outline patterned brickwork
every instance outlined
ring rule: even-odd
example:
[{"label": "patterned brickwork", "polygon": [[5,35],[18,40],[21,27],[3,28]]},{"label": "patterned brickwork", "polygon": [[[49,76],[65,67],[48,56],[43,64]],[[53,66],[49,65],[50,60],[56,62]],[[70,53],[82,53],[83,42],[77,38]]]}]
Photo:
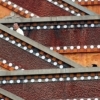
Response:
[{"label": "patterned brickwork", "polygon": [[2,87],[2,88],[7,90],[25,99],[26,100],[50,100],[54,99],[52,100],[59,99],[66,99],[71,98],[69,99],[78,98],[89,98],[100,97],[100,83],[99,79],[98,81],[94,80],[96,81],[85,81],[69,82],[56,82],[52,83],[54,82],[46,83],[37,83],[21,84],[5,85],[1,85],[0,87]]},{"label": "patterned brickwork", "polygon": [[0,40],[0,57],[5,59],[9,62],[11,62],[15,64],[16,65],[21,66],[21,68],[28,69],[39,69],[52,68],[56,68],[56,67],[49,63],[45,61],[44,61],[41,59],[31,54],[30,54],[23,50],[19,48],[18,47],[11,44],[1,39]]},{"label": "patterned brickwork", "polygon": [[[29,31],[29,35],[28,36],[32,39],[46,46],[70,46],[85,45],[98,45],[100,42],[100,28],[77,28],[75,29],[63,29],[47,30],[34,30],[30,32]],[[25,32],[26,36],[28,33],[26,32]]]},{"label": "patterned brickwork", "polygon": [[69,95],[66,96],[69,98],[89,98],[100,97],[100,93],[99,95],[100,90],[99,87],[100,89],[99,84],[100,86],[100,81],[95,81],[91,80],[93,81],[85,81],[81,82],[83,81],[79,82],[73,82],[69,83],[71,82],[67,83],[66,84],[65,89],[65,93]]},{"label": "patterned brickwork", "polygon": [[71,13],[67,12],[60,8],[50,3],[46,0],[29,0],[28,2],[25,0],[9,0],[11,1],[26,9],[38,15],[39,16],[43,17],[46,16],[46,17],[49,16],[66,16],[73,15]]}]

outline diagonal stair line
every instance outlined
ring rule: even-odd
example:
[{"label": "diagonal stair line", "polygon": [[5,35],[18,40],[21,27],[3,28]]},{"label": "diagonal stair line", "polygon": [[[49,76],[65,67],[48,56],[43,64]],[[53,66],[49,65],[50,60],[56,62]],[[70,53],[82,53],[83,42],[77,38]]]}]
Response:
[{"label": "diagonal stair line", "polygon": [[60,8],[65,10],[65,11],[69,12],[74,15],[77,16],[90,15],[99,15],[95,13],[80,5],[76,3],[71,1],[72,0],[59,0],[61,1],[57,0],[46,0],[49,2],[55,5],[56,6],[60,7]]},{"label": "diagonal stair line", "polygon": [[74,67],[77,68],[84,67],[82,66],[67,58],[56,52],[52,51],[48,48],[45,46],[43,46],[43,45],[36,42],[31,39],[21,35],[16,32],[11,30],[5,26],[1,24],[0,23],[0,28],[3,32],[4,31],[13,36],[29,44],[36,48],[38,48],[38,49],[43,51],[48,54],[64,62],[65,63]]},{"label": "diagonal stair line", "polygon": [[[27,17],[30,18],[36,17],[39,18],[39,16],[35,14],[32,12],[31,12],[28,10],[16,4],[9,0],[0,0],[0,5],[4,6],[4,7],[9,9],[16,13],[15,9],[18,10],[17,13],[22,16],[25,17],[25,15],[27,19]],[[24,14],[22,14],[20,13],[24,12]]]},{"label": "diagonal stair line", "polygon": [[21,98],[22,97],[17,96],[14,94],[5,90],[1,88],[0,89],[0,93],[5,96],[11,99],[12,100],[25,100]]},{"label": "diagonal stair line", "polygon": [[2,58],[0,58],[0,67],[2,67],[2,68],[10,71],[19,70],[23,70],[25,69],[21,68],[21,66],[18,66],[13,63],[9,62],[6,60]]},{"label": "diagonal stair line", "polygon": [[90,15],[99,15],[91,11],[86,8],[81,6],[82,5],[76,4],[77,3],[70,1],[72,0],[61,0],[71,5],[76,8],[77,8],[82,11]]}]

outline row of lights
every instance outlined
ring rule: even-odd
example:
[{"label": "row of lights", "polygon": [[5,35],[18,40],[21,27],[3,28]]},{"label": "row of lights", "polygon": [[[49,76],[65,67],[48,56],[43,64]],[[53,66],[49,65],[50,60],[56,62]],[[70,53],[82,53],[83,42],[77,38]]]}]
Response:
[{"label": "row of lights", "polygon": [[[82,48],[87,49],[89,48],[92,49],[96,48],[100,49],[100,45],[94,46],[96,45],[91,45],[89,46],[86,45],[82,46],[67,46],[59,47],[60,46],[56,47],[56,49],[56,50],[60,50],[61,49],[65,50],[69,49],[73,50],[74,49],[78,49],[78,50]],[[55,47],[50,47],[50,50],[54,50],[55,49]]]},{"label": "row of lights", "polygon": [[46,0],[54,4],[55,5],[56,5],[65,10],[71,13],[72,14],[76,15],[77,16],[81,16],[81,14],[76,12],[75,12],[74,8],[72,11],[69,7],[66,7],[62,4],[60,4],[56,1],[50,0]]},{"label": "row of lights", "polygon": [[99,98],[79,98],[81,99],[77,98],[79,99],[65,99],[68,100],[99,100]]},{"label": "row of lights", "polygon": [[[82,24],[78,24],[76,25],[56,25],[48,26],[50,25],[46,26],[48,25],[41,26],[37,26],[33,27],[34,26],[26,27],[21,27],[22,30],[29,30],[38,29],[36,30],[45,29],[43,30],[48,29],[60,29],[73,28],[81,28],[94,27],[100,27],[100,24],[99,26],[94,24],[88,25],[89,24],[80,25]],[[11,30],[13,30],[13,27],[10,27]]]},{"label": "row of lights", "polygon": [[67,68],[64,66],[62,65],[64,64],[60,64],[56,61],[51,60],[53,59],[48,58],[44,55],[41,55],[38,50],[39,49],[33,49],[35,48],[31,49],[30,49],[26,46],[22,46],[22,44],[20,43],[18,43],[14,40],[10,40],[10,38],[8,37],[4,37],[3,33],[2,35],[1,33],[0,38],[1,38],[17,46],[18,47],[19,47],[24,50],[42,59],[49,63],[54,64],[52,65],[56,66],[61,69],[63,68]]},{"label": "row of lights", "polygon": [[[72,0],[72,2],[74,2],[78,1],[79,2],[84,2],[82,1],[86,2],[91,1],[96,1],[94,0]],[[99,1],[100,1],[100,0],[97,0]]]},{"label": "row of lights", "polygon": [[19,6],[15,4],[10,1],[6,0],[2,0],[2,2],[7,2],[8,5],[12,5],[14,8],[18,8],[20,12],[21,11],[24,11],[26,15],[27,14],[30,14],[30,17],[35,17],[39,18],[39,16],[38,16],[33,13],[29,12],[30,11],[23,9],[25,8],[19,7]]},{"label": "row of lights", "polygon": [[[81,99],[77,98],[79,99],[65,99],[68,100],[99,100],[99,98],[79,98]],[[6,100],[2,98],[1,98],[0,100]],[[61,100],[63,99],[58,99]]]},{"label": "row of lights", "polygon": [[0,81],[0,84],[8,84],[21,83],[28,83],[41,82],[52,82],[65,81],[72,81],[85,80],[95,80],[93,79],[97,80],[100,79],[100,77],[98,76],[93,76],[95,77],[89,76],[86,77],[82,76],[80,78],[74,77],[73,78],[69,77],[63,78],[64,77],[56,78],[50,78],[40,79],[42,78],[36,79],[31,78],[33,79],[22,79],[12,80],[14,79],[9,80],[3,79],[5,80]]},{"label": "row of lights", "polygon": [[[5,60],[4,59],[0,61],[4,64],[6,64],[10,67],[12,67],[16,70],[20,69],[20,68],[20,67],[13,64],[14,63],[9,63]],[[25,70],[23,69],[21,69],[21,70]]]}]

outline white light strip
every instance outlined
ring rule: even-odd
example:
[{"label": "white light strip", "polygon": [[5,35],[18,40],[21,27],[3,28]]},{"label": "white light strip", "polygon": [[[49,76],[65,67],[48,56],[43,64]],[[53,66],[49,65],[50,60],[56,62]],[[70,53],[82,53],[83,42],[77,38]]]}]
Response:
[{"label": "white light strip", "polygon": [[74,76],[76,77],[64,77],[66,78],[61,77],[57,78],[53,77],[54,78],[49,78],[47,77],[42,79],[42,78],[33,79],[35,78],[27,79],[28,78],[23,79],[19,79],[21,78],[15,80],[11,79],[9,80],[3,79],[5,80],[0,81],[0,84],[14,84],[18,83],[16,84],[23,83],[33,83],[40,82],[38,83],[45,82],[57,82],[62,81],[66,82],[73,81],[80,81],[87,80],[85,81],[96,80],[100,80],[100,76],[93,76],[95,77],[91,76],[89,76],[85,77],[87,76],[82,76],[78,77]]},{"label": "white light strip", "polygon": [[[91,2],[89,1],[93,2],[96,0],[72,0],[70,1],[75,2],[89,2],[87,1]],[[98,0],[96,1],[100,1],[100,0]]]},{"label": "white light strip", "polygon": [[77,45],[79,46],[61,46],[57,47],[59,46],[55,47],[50,47],[50,50],[57,50],[58,51],[63,49],[64,50],[71,50],[78,49],[76,50],[83,49],[96,49],[94,48],[100,49],[100,45],[87,45],[81,46]]},{"label": "white light strip", "polygon": [[[73,25],[75,24],[67,25],[69,24],[64,25],[66,24],[62,25],[56,25],[52,26],[54,25],[50,26],[51,25],[45,26],[47,25],[41,26],[37,26],[33,27],[35,26],[25,27],[27,26],[21,28],[24,30],[30,30],[28,29],[33,30],[33,29],[36,30],[34,29],[40,30],[41,29],[45,30],[50,29],[48,30],[53,29],[67,29],[72,28],[70,29],[77,28],[93,28],[100,27],[100,24],[95,24],[91,23],[93,24],[77,24]],[[11,29],[12,29],[12,28],[11,27]]]},{"label": "white light strip", "polygon": [[66,7],[65,8],[63,4],[59,4],[57,0],[56,2],[52,0],[46,0],[49,2],[65,10],[66,11],[71,13],[72,14],[76,15],[77,16],[81,16],[81,14],[74,11],[74,8],[72,11],[70,8]]},{"label": "white light strip", "polygon": [[[24,46],[20,43],[15,42],[15,40],[6,39],[10,37],[4,37],[3,34],[0,34],[0,38],[1,38],[11,43],[12,44],[17,45],[15,46],[19,47],[24,50],[40,58],[49,63],[50,63],[55,66],[61,69],[63,68],[67,68],[68,67],[64,67],[63,64],[58,64],[56,61],[56,63],[48,58],[44,57],[46,56],[41,56],[39,52],[34,50],[35,49],[29,49],[25,46]],[[15,67],[16,70],[20,68],[16,67]],[[66,65],[68,66],[67,63]]]},{"label": "white light strip", "polygon": [[25,14],[29,14],[31,18],[32,17],[36,17],[39,18],[39,16],[35,15],[36,14],[29,12],[31,11],[26,10],[23,8],[15,4],[9,0],[2,0],[2,2],[6,2],[8,5],[12,5],[14,8],[18,8],[20,12],[21,11],[24,11]]},{"label": "white light strip", "polygon": [[21,70],[21,68],[20,67],[15,65],[16,64],[10,63],[6,60],[1,58],[0,57],[0,61],[4,64],[6,64],[10,67],[12,67],[16,70],[19,70],[17,69]]},{"label": "white light strip", "polygon": [[65,99],[68,100],[100,100],[100,98],[75,98],[73,99]]}]

